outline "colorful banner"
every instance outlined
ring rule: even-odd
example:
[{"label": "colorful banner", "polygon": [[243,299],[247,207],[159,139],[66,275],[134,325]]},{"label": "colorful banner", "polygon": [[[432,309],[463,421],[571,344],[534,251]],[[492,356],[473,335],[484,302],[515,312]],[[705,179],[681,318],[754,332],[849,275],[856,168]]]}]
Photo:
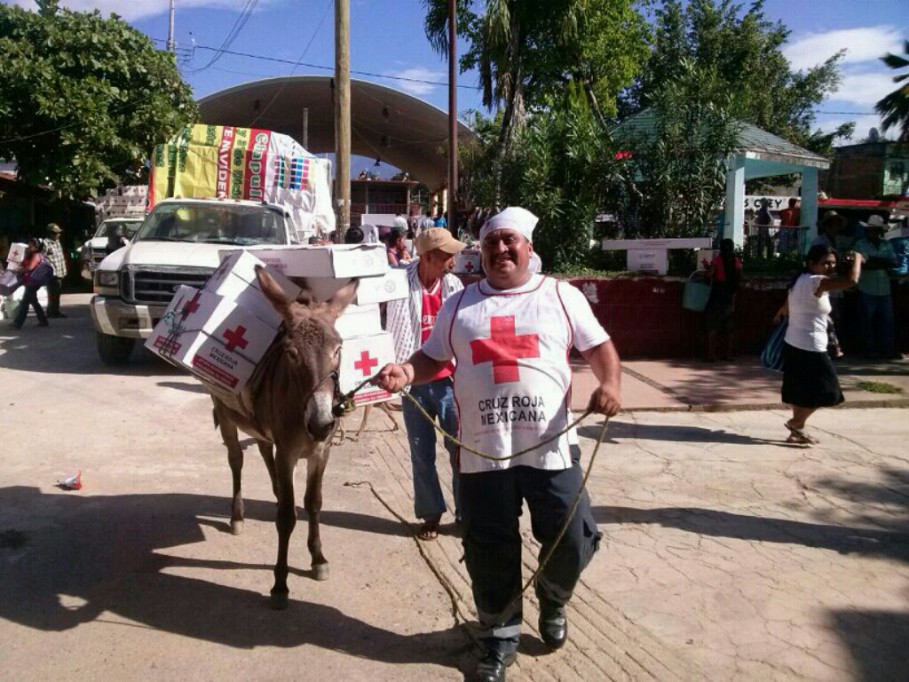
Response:
[{"label": "colorful banner", "polygon": [[199,124],[187,127],[165,145],[158,145],[153,153],[149,189],[149,209],[163,198],[175,197],[245,199],[281,204],[290,212],[292,221],[300,239],[334,230],[335,221],[330,192],[330,161],[313,156],[289,136],[264,130]]}]

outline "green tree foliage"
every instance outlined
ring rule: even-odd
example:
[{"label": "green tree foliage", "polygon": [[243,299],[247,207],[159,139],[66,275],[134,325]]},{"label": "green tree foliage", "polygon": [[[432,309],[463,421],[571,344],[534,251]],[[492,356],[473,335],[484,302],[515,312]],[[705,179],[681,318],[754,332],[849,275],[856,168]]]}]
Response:
[{"label": "green tree foliage", "polygon": [[[476,68],[480,75],[484,106],[490,111],[501,108],[498,142],[501,157],[529,111],[550,105],[564,94],[569,83],[579,83],[592,112],[600,119],[614,114],[616,94],[629,84],[646,55],[646,24],[630,0],[457,0],[458,32],[471,46],[460,59],[461,71]],[[423,0],[427,10],[425,26],[430,43],[444,55],[448,47],[448,0]]]},{"label": "green tree foliage", "polygon": [[839,85],[839,65],[843,52],[804,72],[794,72],[781,51],[791,32],[780,22],[772,23],[764,14],[762,1],[753,2],[747,7],[729,0],[666,0],[655,13],[655,28],[650,56],[642,72],[623,98],[621,113],[624,117],[643,111],[652,105],[664,85],[678,79],[687,64],[714,72],[719,84],[732,95],[729,104],[733,116],[821,154],[831,154],[834,139],[852,134],[853,124],[846,124],[830,135],[813,130],[814,108]]},{"label": "green tree foliage", "polygon": [[874,108],[884,117],[882,121],[884,132],[892,127],[899,130],[899,141],[909,141],[909,41],[905,41],[903,51],[904,56],[896,55],[889,53],[881,59],[887,66],[894,70],[905,69],[904,73],[894,75],[893,81],[902,85],[879,101]]},{"label": "green tree foliage", "polygon": [[476,119],[479,142],[464,147],[461,154],[462,192],[475,205],[483,206],[508,205],[522,205],[541,218],[535,232],[534,244],[548,271],[562,271],[587,263],[594,217],[620,184],[613,147],[587,105],[583,89],[574,84],[563,108],[530,113],[525,125],[518,130],[504,158],[496,159],[496,145],[501,120]]},{"label": "green tree foliage", "polygon": [[655,237],[682,237],[701,236],[712,231],[717,206],[723,202],[727,156],[734,150],[740,127],[731,114],[731,98],[715,70],[698,69],[688,58],[682,58],[681,68],[674,80],[661,86],[650,98],[652,108],[625,122],[614,134],[625,152],[630,152],[630,158],[624,160],[625,191],[616,197],[626,219],[626,236]]},{"label": "green tree foliage", "polygon": [[74,12],[58,8],[56,0],[40,0],[38,13],[6,5],[0,6],[0,132],[0,157],[17,161],[20,177],[31,184],[50,184],[61,194],[82,197],[95,194],[100,187],[116,183],[128,171],[137,172],[154,144],[166,139],[183,125],[196,119],[196,110],[189,87],[180,78],[172,54],[155,50],[150,40],[115,16],[105,20],[99,13]]}]

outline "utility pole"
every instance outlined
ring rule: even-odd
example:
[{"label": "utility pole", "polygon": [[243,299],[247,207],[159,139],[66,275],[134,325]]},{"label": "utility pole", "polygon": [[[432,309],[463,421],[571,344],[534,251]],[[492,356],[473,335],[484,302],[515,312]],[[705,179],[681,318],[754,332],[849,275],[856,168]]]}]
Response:
[{"label": "utility pole", "polygon": [[175,54],[174,26],[175,14],[175,0],[170,0],[169,5],[169,28],[167,44],[167,50],[174,54]]},{"label": "utility pole", "polygon": [[349,26],[349,0],[335,0],[335,120],[336,142],[335,148],[337,205],[338,209],[336,228],[342,237],[350,225],[350,170],[351,136]]},{"label": "utility pole", "polygon": [[457,236],[456,210],[458,182],[458,146],[457,95],[456,91],[457,83],[456,14],[456,0],[448,0],[449,14],[449,155],[448,192],[447,221],[449,229]]}]

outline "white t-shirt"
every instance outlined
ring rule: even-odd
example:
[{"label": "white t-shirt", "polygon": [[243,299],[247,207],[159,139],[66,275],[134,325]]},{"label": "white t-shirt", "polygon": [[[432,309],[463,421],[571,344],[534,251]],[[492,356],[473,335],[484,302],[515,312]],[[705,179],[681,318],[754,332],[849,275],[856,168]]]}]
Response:
[{"label": "white t-shirt", "polygon": [[454,390],[460,423],[460,439],[468,446],[489,455],[499,457],[533,447],[521,457],[500,461],[488,460],[461,449],[460,471],[467,474],[522,465],[551,470],[571,468],[569,444],[576,442],[576,434],[566,434],[542,446],[538,443],[565,429],[570,422],[571,371],[567,357],[572,346],[583,352],[610,340],[581,292],[570,284],[534,274],[525,285],[509,290],[494,290],[485,279],[444,301],[432,332],[422,349],[427,356],[439,361],[455,359]]},{"label": "white t-shirt", "polygon": [[788,296],[789,320],[785,338],[785,342],[801,350],[820,352],[826,351],[828,344],[827,328],[828,318],[832,308],[827,291],[817,297],[815,293],[825,276],[819,275],[811,275],[806,273],[799,277]]}]

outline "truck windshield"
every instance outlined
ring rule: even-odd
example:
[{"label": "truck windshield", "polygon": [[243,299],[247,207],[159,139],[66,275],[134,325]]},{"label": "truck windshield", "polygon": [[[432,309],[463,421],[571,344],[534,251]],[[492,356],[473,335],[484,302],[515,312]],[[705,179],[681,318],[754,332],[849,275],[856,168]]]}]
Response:
[{"label": "truck windshield", "polygon": [[105,220],[99,227],[94,236],[96,238],[109,238],[122,236],[130,240],[138,229],[142,222],[141,220]]},{"label": "truck windshield", "polygon": [[243,246],[261,244],[286,244],[285,217],[279,212],[266,206],[253,206],[234,204],[213,205],[168,203],[158,205],[146,219],[136,237],[136,241],[171,241],[227,244]]}]

